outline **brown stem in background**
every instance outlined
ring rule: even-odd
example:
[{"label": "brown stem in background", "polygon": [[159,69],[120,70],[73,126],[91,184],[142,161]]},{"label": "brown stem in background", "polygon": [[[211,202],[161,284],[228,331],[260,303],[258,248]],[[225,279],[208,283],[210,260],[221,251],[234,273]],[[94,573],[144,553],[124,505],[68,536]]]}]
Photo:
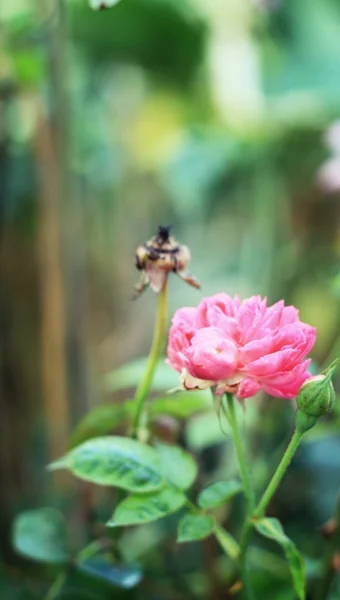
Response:
[{"label": "brown stem in background", "polygon": [[65,358],[65,303],[61,261],[60,236],[60,199],[61,195],[60,174],[56,157],[55,142],[51,125],[43,113],[43,109],[38,100],[39,112],[39,118],[35,142],[36,159],[40,169],[39,178],[39,223],[38,252],[40,276],[41,310],[41,328],[42,382],[46,424],[48,428],[49,448],[49,456],[51,460],[63,454],[67,446],[68,426],[69,418],[67,400],[67,382]]},{"label": "brown stem in background", "polygon": [[[48,30],[49,36],[46,46],[47,59],[46,65],[50,86],[50,97],[55,104],[48,110],[37,96],[38,123],[34,143],[34,148],[38,167],[39,221],[38,253],[40,273],[42,366],[42,382],[46,425],[48,429],[49,451],[49,459],[54,459],[64,453],[67,446],[69,427],[68,384],[66,342],[67,323],[66,312],[66,297],[64,279],[62,226],[65,198],[67,149],[67,111],[65,97],[65,42],[63,12],[63,5],[60,0],[52,4],[47,0],[36,0],[40,20]],[[66,478],[56,474],[59,484]],[[53,119],[48,115],[51,111]]]},{"label": "brown stem in background", "polygon": [[[88,362],[86,336],[86,303],[84,251],[82,229],[82,213],[71,178],[69,157],[70,149],[70,132],[69,79],[67,3],[63,0],[36,0],[37,16],[46,35],[46,62],[50,104],[48,110],[38,100],[39,112],[39,123],[35,143],[37,162],[41,170],[40,179],[40,220],[39,251],[42,313],[42,371],[46,426],[48,430],[49,450],[48,460],[54,459],[64,454],[68,447],[70,424],[88,409]],[[77,510],[70,523],[74,536],[80,536],[79,543],[83,543],[82,534],[85,525],[88,531],[93,530],[93,486],[72,482],[65,474],[56,472],[53,476],[59,488],[77,487],[78,495]],[[72,361],[68,362],[69,348],[72,352]]]}]

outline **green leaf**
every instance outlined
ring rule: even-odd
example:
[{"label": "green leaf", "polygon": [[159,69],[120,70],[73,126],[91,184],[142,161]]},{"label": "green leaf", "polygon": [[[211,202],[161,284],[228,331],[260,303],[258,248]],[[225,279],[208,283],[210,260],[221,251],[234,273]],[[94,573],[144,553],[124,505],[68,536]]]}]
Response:
[{"label": "green leaf", "polygon": [[42,51],[32,50],[28,52],[26,48],[25,51],[17,50],[12,53],[12,61],[16,74],[19,79],[21,84],[38,85],[43,79],[45,71],[45,57]]},{"label": "green leaf", "polygon": [[63,515],[56,509],[47,507],[21,513],[15,520],[12,539],[15,550],[22,555],[33,560],[49,563],[65,563],[68,559],[68,554],[66,524]]},{"label": "green leaf", "polygon": [[214,483],[205,489],[199,494],[198,499],[198,505],[204,509],[221,505],[227,502],[234,496],[242,491],[242,486],[240,482],[236,480],[231,480],[229,481],[221,481]]},{"label": "green leaf", "polygon": [[196,514],[188,514],[181,519],[179,523],[178,531],[178,535],[177,542],[186,542],[204,539],[210,535],[214,531],[216,524],[214,517],[208,515]]},{"label": "green leaf", "polygon": [[142,578],[142,571],[137,567],[113,564],[109,556],[104,555],[104,556],[92,558],[92,559],[77,563],[77,569],[98,579],[122,589],[130,589],[139,584]]},{"label": "green leaf", "polygon": [[229,430],[221,426],[215,412],[210,412],[212,413],[199,414],[192,419],[188,421],[186,429],[186,439],[189,447],[198,451],[208,447],[211,447],[220,443],[225,443],[226,439],[231,435]]},{"label": "green leaf", "polygon": [[[123,389],[136,387],[144,374],[147,362],[147,358],[143,358],[131,362],[112,372],[104,376],[104,387],[107,392],[111,392]],[[179,376],[176,372],[164,363],[164,359],[161,359],[158,363],[152,382],[152,390],[167,390],[175,387],[179,385]]]},{"label": "green leaf", "polygon": [[176,487],[184,490],[189,488],[193,483],[197,474],[197,464],[191,455],[177,446],[161,443],[156,443],[156,449],[160,457],[162,471],[165,478]]},{"label": "green leaf", "polygon": [[150,556],[150,553],[158,552],[157,550],[166,540],[168,532],[166,528],[162,526],[158,520],[144,524],[142,524],[137,527],[125,527],[120,536],[118,544],[118,548],[123,560],[129,562],[129,563],[137,561],[143,563],[146,555]]},{"label": "green leaf", "polygon": [[127,418],[129,412],[127,405],[117,404],[108,404],[96,407],[87,414],[78,424],[72,434],[71,438],[70,447],[72,448],[84,442],[89,439],[109,433]]},{"label": "green leaf", "polygon": [[240,550],[239,546],[236,541],[229,532],[222,528],[221,526],[217,525],[214,532],[216,538],[219,542],[225,553],[229,556],[234,560],[239,557]]},{"label": "green leaf", "polygon": [[152,419],[162,414],[173,416],[173,417],[185,419],[200,412],[211,410],[211,396],[204,391],[198,392],[180,392],[170,395],[152,400],[149,406],[149,414]]},{"label": "green leaf", "polygon": [[295,545],[286,535],[281,524],[277,519],[271,518],[264,518],[254,522],[254,525],[256,529],[261,535],[278,543],[283,549],[288,562],[292,577],[295,590],[300,600],[305,600],[305,565],[302,557]]},{"label": "green leaf", "polygon": [[109,526],[117,526],[141,524],[147,523],[164,517],[179,510],[186,502],[187,498],[182,492],[171,487],[166,487],[158,491],[150,494],[135,494],[122,501],[116,508],[112,518],[107,524]]},{"label": "green leaf", "polygon": [[90,440],[73,449],[64,457],[49,466],[50,470],[65,468],[81,479],[100,485],[115,486],[132,492],[148,492],[153,491],[161,487],[163,482],[160,459],[156,450],[139,442],[128,438],[116,436],[108,436]]}]

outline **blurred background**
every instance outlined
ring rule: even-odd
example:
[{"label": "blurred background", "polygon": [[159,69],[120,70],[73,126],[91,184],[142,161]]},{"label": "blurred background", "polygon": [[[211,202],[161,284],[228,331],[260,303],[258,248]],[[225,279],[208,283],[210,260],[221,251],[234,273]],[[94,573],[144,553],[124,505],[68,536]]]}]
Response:
[{"label": "blurred background", "polygon": [[[194,290],[175,277],[171,279],[170,314],[183,305],[196,305],[202,296],[222,291],[243,297],[259,293],[297,305],[301,318],[317,327],[319,336],[312,356],[315,372],[340,354],[340,8],[338,0],[124,0],[108,10],[93,10],[86,0],[0,0],[0,478],[1,598],[43,598],[44,582],[50,575],[18,557],[11,545],[12,521],[21,510],[49,505],[61,508],[70,517],[73,540],[84,541],[84,524],[96,504],[88,490],[68,477],[55,482],[44,466],[65,452],[72,427],[94,406],[131,397],[150,345],[156,301],[150,289],[132,303],[132,289],[139,276],[134,267],[135,248],[156,233],[158,224],[172,224],[175,237],[192,248],[191,272],[201,281],[202,291]],[[338,408],[301,449],[272,509],[310,557],[311,575],[324,543],[317,528],[333,514],[340,478],[340,412]],[[174,541],[163,544],[164,525],[139,533],[140,549],[131,559],[146,563],[149,573],[146,587],[126,592],[113,586],[99,592],[91,579],[77,582],[67,598],[226,598],[220,590],[206,587],[214,579],[220,556],[209,545],[174,550]],[[233,470],[232,450],[219,428],[215,415],[208,413],[178,424],[163,418],[162,426],[178,436],[199,459],[205,479],[211,481],[226,463]],[[263,483],[268,455],[288,440],[292,424],[292,404],[262,398],[248,419],[252,430],[252,453],[260,455],[258,481]],[[266,560],[257,558],[256,577],[268,578],[268,594],[262,598],[294,599],[282,556],[267,557],[270,573],[261,571]],[[158,392],[171,386],[166,377],[157,384]],[[153,554],[161,544],[161,560]],[[339,598],[336,584],[330,597]],[[126,547],[139,547],[136,539]]]}]

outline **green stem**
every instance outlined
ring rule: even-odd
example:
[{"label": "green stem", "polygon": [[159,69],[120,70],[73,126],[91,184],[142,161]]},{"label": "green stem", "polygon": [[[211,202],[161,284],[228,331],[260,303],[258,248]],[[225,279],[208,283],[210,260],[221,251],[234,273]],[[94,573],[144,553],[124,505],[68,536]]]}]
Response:
[{"label": "green stem", "polygon": [[251,588],[249,586],[247,570],[246,556],[253,525],[252,520],[260,518],[263,516],[268,505],[283,477],[300,443],[303,434],[304,433],[296,430],[272,478],[267,487],[252,516],[249,515],[245,522],[241,538],[240,551],[240,558],[241,576],[244,584],[245,598],[251,598],[252,596]]},{"label": "green stem", "polygon": [[91,542],[80,551],[77,556],[76,559],[77,562],[82,562],[87,560],[98,554],[104,550],[109,550],[112,546],[111,540],[107,539],[98,539],[100,540],[95,540]]},{"label": "green stem", "polygon": [[234,399],[232,394],[226,393],[229,412],[229,421],[231,429],[240,471],[247,503],[247,512],[249,517],[254,510],[255,502],[253,491],[251,486],[251,482],[247,464],[247,460],[235,411]]},{"label": "green stem", "polygon": [[255,500],[250,478],[244,446],[239,428],[235,410],[235,402],[232,394],[227,393],[228,415],[229,422],[231,429],[233,438],[245,495],[247,504],[247,514],[242,534],[240,551],[239,556],[239,561],[242,581],[244,588],[244,597],[251,600],[252,596],[251,586],[249,581],[247,565],[246,554],[249,542],[251,531],[250,519],[255,506]]},{"label": "green stem", "polygon": [[252,590],[249,582],[249,578],[247,560],[247,552],[249,544],[252,531],[252,524],[248,515],[244,523],[241,537],[240,548],[239,560],[241,575],[241,579],[243,583],[244,587],[244,595],[247,600],[251,600],[253,597]]},{"label": "green stem", "polygon": [[144,375],[137,388],[134,399],[136,407],[132,431],[132,436],[137,437],[143,413],[144,404],[149,392],[156,367],[162,351],[165,337],[167,322],[167,310],[168,290],[167,281],[166,281],[158,297],[158,302],[157,313],[152,344]]},{"label": "green stem", "polygon": [[54,600],[58,597],[60,592],[66,581],[67,577],[66,571],[62,571],[55,580],[52,584],[47,593],[45,597],[45,600]]},{"label": "green stem", "polygon": [[291,440],[277,468],[260,501],[254,513],[254,518],[261,518],[264,514],[267,507],[270,501],[282,479],[298,447],[300,443],[303,433],[299,431],[295,430]]}]

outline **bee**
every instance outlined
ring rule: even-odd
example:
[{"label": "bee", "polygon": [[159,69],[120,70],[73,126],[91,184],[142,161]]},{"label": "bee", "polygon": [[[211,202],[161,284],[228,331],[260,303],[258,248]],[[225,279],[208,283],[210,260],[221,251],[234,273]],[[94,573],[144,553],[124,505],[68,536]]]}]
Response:
[{"label": "bee", "polygon": [[136,268],[142,272],[140,280],[134,287],[137,298],[149,285],[155,293],[159,293],[163,288],[167,280],[169,273],[173,272],[193,287],[200,290],[200,284],[197,279],[185,270],[190,262],[191,254],[188,247],[180,244],[170,234],[170,227],[159,226],[157,235],[152,238],[143,245],[138,247],[136,253],[135,262]]}]

